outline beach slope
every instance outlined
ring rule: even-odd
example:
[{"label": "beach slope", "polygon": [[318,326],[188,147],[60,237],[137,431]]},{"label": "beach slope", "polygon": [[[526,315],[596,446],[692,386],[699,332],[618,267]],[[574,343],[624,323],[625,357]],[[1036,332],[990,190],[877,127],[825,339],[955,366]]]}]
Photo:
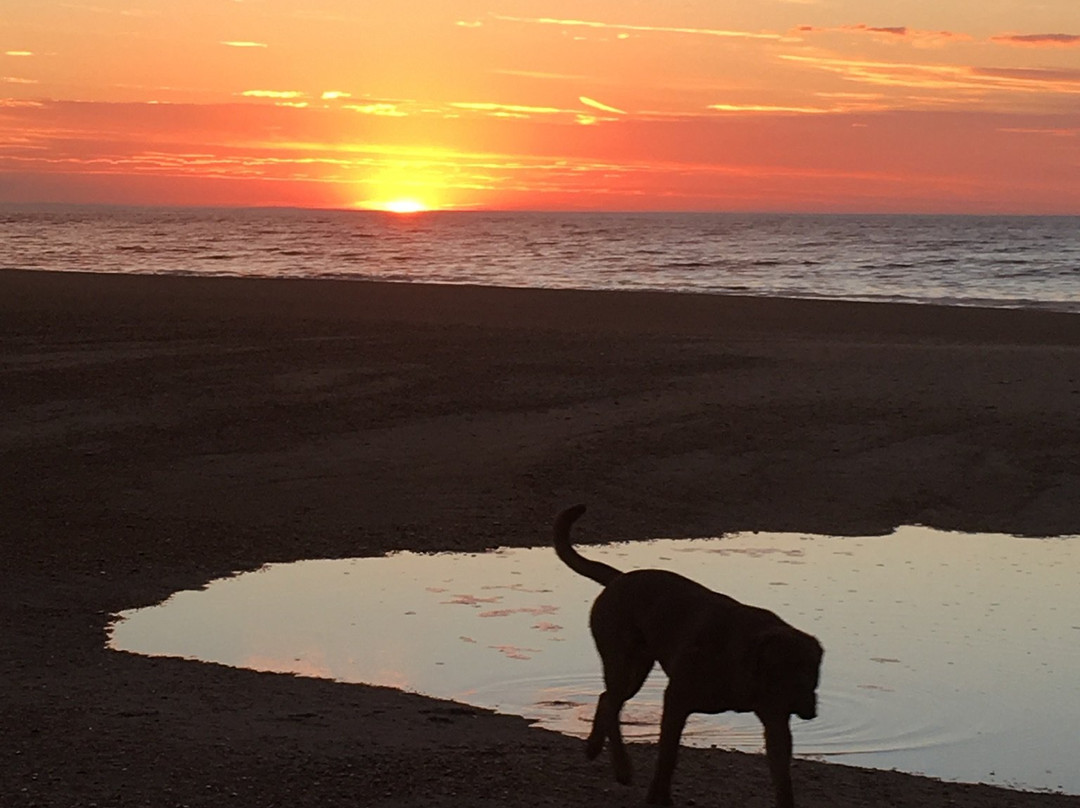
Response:
[{"label": "beach slope", "polygon": [[[1038,536],[1080,533],[1080,315],[642,293],[599,293],[386,284],[38,273],[0,270],[0,605],[0,715],[5,737],[0,774],[3,806],[514,806],[638,804],[645,788],[615,786],[605,763],[586,763],[581,742],[528,727],[525,721],[391,690],[111,652],[104,647],[110,615],[266,562],[376,554],[392,550],[469,550],[548,543],[552,515],[573,501],[591,504],[579,542],[761,530],[880,535],[901,524]],[[798,760],[794,777],[800,806],[1066,806],[1080,798],[944,783],[912,776]],[[771,792],[763,758],[688,748],[679,764],[677,803],[768,806]],[[652,746],[633,748],[638,770],[651,769]]]}]

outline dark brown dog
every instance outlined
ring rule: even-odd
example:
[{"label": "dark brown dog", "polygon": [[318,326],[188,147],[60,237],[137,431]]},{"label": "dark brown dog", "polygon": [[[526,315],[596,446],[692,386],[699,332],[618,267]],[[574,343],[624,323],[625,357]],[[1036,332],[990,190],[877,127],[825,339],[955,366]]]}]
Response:
[{"label": "dark brown dog", "polygon": [[586,749],[589,760],[597,757],[608,739],[617,782],[628,784],[633,773],[621,734],[619,714],[624,703],[637,693],[657,660],[669,678],[663,701],[658,761],[648,793],[648,804],[671,805],[670,787],[682,731],[690,713],[754,712],[764,726],[767,758],[775,788],[777,808],[794,807],[790,770],[792,743],[789,721],[792,714],[808,720],[816,716],[816,690],[823,651],[817,639],[788,625],[772,612],[743,604],[677,574],[654,569],[625,572],[580,556],[570,544],[569,528],[586,510],[581,504],[559,513],[553,528],[556,553],[571,569],[605,586],[593,604],[589,624],[602,662],[605,688],[599,699]]}]

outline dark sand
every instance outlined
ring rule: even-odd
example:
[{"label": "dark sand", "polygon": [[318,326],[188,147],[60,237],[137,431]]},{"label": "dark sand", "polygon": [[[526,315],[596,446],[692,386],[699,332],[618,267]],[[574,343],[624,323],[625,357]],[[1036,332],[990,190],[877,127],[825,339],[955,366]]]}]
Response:
[{"label": "dark sand", "polygon": [[[606,761],[585,762],[582,742],[527,727],[524,721],[394,691],[110,652],[103,647],[110,614],[263,562],[373,554],[395,549],[460,550],[547,543],[552,514],[573,501],[591,504],[581,540],[707,535],[749,529],[881,534],[902,523],[1035,535],[1080,533],[1080,315],[667,295],[522,291],[357,283],[68,275],[0,271],[0,544],[0,729],[0,805],[14,806],[584,806],[641,804],[654,749],[635,746],[639,782],[628,789],[613,784]],[[1020,793],[828,764],[796,762],[799,806],[1060,806],[1080,804],[1080,798]],[[676,779],[676,802],[685,805],[767,806],[772,803],[763,758],[711,750],[685,750]]]}]

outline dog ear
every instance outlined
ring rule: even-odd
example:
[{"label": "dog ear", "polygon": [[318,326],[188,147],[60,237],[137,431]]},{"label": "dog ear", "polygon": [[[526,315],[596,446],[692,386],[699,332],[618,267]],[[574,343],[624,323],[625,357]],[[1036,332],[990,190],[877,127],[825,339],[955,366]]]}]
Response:
[{"label": "dog ear", "polygon": [[754,674],[756,679],[763,682],[774,680],[779,672],[790,664],[791,654],[791,633],[789,629],[778,627],[769,629],[759,634],[756,640],[754,651]]},{"label": "dog ear", "polygon": [[816,690],[823,651],[817,640],[811,636],[791,627],[775,627],[764,632],[758,637],[755,675],[757,683],[757,702],[772,709],[794,713],[808,719],[816,714]]},{"label": "dog ear", "polygon": [[813,637],[792,627],[784,626],[769,629],[758,636],[756,648],[756,671],[761,675],[766,676],[799,667],[815,667],[820,664],[823,652],[817,640]]},{"label": "dog ear", "polygon": [[794,682],[807,678],[806,674],[817,670],[821,657],[820,646],[814,638],[791,627],[784,626],[771,628],[761,633],[757,638],[754,650],[753,674],[759,696],[777,695],[778,690],[789,690]]}]

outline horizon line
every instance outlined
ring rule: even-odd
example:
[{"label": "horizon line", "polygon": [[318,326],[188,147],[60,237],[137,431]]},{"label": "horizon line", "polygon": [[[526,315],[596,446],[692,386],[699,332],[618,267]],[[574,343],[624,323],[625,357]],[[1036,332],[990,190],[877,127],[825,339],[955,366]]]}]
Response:
[{"label": "horizon line", "polygon": [[0,200],[0,207],[19,208],[91,208],[185,210],[315,212],[349,213],[405,219],[447,214],[641,215],[708,215],[793,216],[965,217],[974,218],[1080,218],[1080,211],[1055,213],[1012,211],[933,211],[916,209],[891,211],[856,209],[838,210],[706,208],[665,209],[621,208],[535,208],[513,207],[456,207],[432,208],[404,213],[352,205],[333,206],[319,205],[309,206],[290,204],[232,204],[62,201],[56,200],[22,201]]}]

